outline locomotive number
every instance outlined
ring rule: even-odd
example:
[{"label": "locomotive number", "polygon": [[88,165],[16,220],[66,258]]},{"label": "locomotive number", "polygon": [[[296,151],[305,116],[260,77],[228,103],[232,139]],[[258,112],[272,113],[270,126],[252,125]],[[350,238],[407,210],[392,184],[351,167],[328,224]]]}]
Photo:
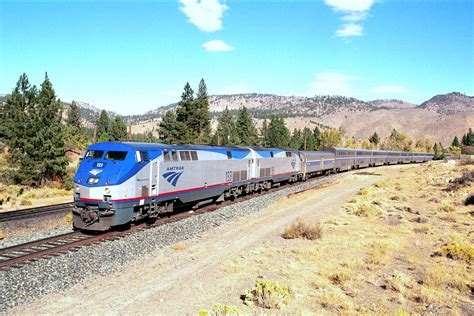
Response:
[{"label": "locomotive number", "polygon": [[101,168],[103,167],[103,163],[99,163],[101,162],[97,163],[96,162],[96,167]]},{"label": "locomotive number", "polygon": [[232,180],[232,171],[227,171],[226,174],[226,180],[227,182],[231,182]]}]

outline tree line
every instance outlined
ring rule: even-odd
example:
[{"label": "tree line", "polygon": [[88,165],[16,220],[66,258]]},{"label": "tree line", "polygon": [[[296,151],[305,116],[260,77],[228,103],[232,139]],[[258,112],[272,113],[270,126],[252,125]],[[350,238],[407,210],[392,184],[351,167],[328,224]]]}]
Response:
[{"label": "tree line", "polygon": [[[8,175],[0,175],[2,179],[7,178],[16,183],[32,185],[43,185],[48,181],[65,181],[68,163],[65,153],[67,148],[85,149],[90,143],[106,141],[123,141],[160,142],[170,144],[197,144],[275,147],[302,150],[316,150],[327,147],[341,147],[406,151],[434,152],[436,157],[442,157],[447,150],[439,143],[432,144],[427,138],[418,139],[414,144],[407,134],[393,129],[388,137],[383,139],[375,132],[367,139],[357,140],[353,137],[346,137],[344,128],[308,128],[289,130],[282,116],[274,115],[264,118],[259,128],[247,107],[242,107],[237,111],[231,111],[227,108],[218,115],[215,129],[211,128],[211,118],[207,88],[203,78],[199,83],[196,94],[190,84],[186,83],[176,110],[167,110],[157,128],[159,138],[150,133],[128,135],[127,126],[121,116],[111,118],[105,109],[100,112],[93,128],[85,127],[77,103],[73,101],[68,109],[66,119],[63,118],[63,108],[47,75],[39,88],[30,84],[27,75],[23,74],[5,103],[0,108],[0,146],[2,142],[9,150],[7,158],[11,167]],[[456,135],[449,149],[452,153],[462,146],[474,146],[474,134],[470,128],[460,141]]]}]

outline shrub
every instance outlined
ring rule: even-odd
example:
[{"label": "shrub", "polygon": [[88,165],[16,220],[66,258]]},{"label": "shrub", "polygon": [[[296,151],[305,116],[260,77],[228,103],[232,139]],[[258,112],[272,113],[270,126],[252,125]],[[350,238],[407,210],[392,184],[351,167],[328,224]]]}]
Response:
[{"label": "shrub", "polygon": [[466,244],[453,243],[443,246],[437,253],[438,255],[445,256],[454,260],[460,260],[468,262],[472,262],[474,258],[474,246]]},{"label": "shrub", "polygon": [[405,274],[401,272],[397,272],[393,275],[392,275],[388,282],[390,288],[397,292],[404,293],[405,289],[410,287],[412,282],[412,280],[410,276]]},{"label": "shrub", "polygon": [[65,219],[64,217],[66,223],[71,224],[73,221],[73,217],[72,213],[68,213],[65,217]]},{"label": "shrub", "polygon": [[378,208],[377,207],[370,204],[362,204],[354,211],[352,211],[352,214],[361,217],[373,217],[382,215],[382,211]]},{"label": "shrub", "polygon": [[351,280],[352,276],[348,273],[348,271],[342,269],[336,268],[335,270],[328,275],[328,279],[334,284],[339,285],[341,285],[345,283],[350,280]]},{"label": "shrub", "polygon": [[443,205],[439,207],[439,211],[446,212],[454,212],[455,210],[455,208],[453,206],[445,204],[446,205]]},{"label": "shrub", "polygon": [[280,308],[284,305],[286,305],[291,297],[289,289],[283,287],[276,281],[264,279],[258,280],[253,288],[242,296],[245,304],[254,304],[261,307],[271,309],[276,308]]},{"label": "shrub", "polygon": [[358,192],[357,194],[360,195],[367,195],[368,193],[368,189],[366,188],[361,188]]},{"label": "shrub", "polygon": [[302,238],[312,240],[318,239],[322,237],[322,229],[319,223],[317,223],[310,225],[300,221],[297,221],[285,229],[285,230],[282,236],[283,238],[288,239]]},{"label": "shrub", "polygon": [[26,199],[22,199],[20,202],[20,205],[23,206],[31,206],[33,204],[31,200]]},{"label": "shrub", "polygon": [[214,304],[212,307],[210,314],[212,316],[219,316],[236,315],[240,315],[242,314],[237,307],[230,305],[218,304]]}]

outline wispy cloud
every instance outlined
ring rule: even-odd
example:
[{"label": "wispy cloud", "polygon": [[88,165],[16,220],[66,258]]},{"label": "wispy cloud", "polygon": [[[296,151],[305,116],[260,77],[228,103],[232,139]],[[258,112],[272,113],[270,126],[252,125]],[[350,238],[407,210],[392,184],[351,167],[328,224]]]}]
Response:
[{"label": "wispy cloud", "polygon": [[308,83],[310,90],[309,95],[337,95],[350,96],[354,95],[353,82],[359,79],[358,77],[350,75],[334,72],[324,72],[315,74],[315,78],[312,82]]},{"label": "wispy cloud", "polygon": [[234,50],[234,47],[233,47],[222,40],[210,40],[212,41],[205,42],[202,46],[206,51],[211,52],[226,52]]},{"label": "wispy cloud", "polygon": [[181,5],[180,9],[188,18],[189,22],[193,23],[199,29],[203,31],[210,32],[218,31],[222,29],[222,18],[225,12],[229,8],[225,4],[221,4],[219,0],[180,0]]},{"label": "wispy cloud", "polygon": [[344,24],[341,28],[336,31],[336,36],[341,37],[360,36],[361,36],[363,32],[363,28],[361,25],[357,24],[354,24],[350,23],[352,24]]},{"label": "wispy cloud", "polygon": [[375,93],[386,94],[404,94],[408,92],[408,90],[406,87],[399,85],[380,85],[382,86],[377,86],[372,88],[371,91]]},{"label": "wispy cloud", "polygon": [[374,0],[325,0],[326,5],[330,6],[333,10],[339,13],[342,13],[343,15],[341,19],[343,23],[340,28],[336,31],[335,35],[339,37],[363,36],[363,30],[362,21],[367,17],[368,13],[374,2]]}]

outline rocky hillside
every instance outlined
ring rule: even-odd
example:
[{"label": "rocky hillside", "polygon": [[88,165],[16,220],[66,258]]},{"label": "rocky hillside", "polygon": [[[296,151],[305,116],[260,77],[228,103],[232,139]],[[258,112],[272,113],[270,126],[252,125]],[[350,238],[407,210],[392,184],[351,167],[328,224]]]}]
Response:
[{"label": "rocky hillside", "polygon": [[419,108],[428,110],[442,114],[449,115],[474,110],[474,97],[465,95],[458,92],[453,92],[453,93],[437,95],[427,101],[423,102],[419,107]]}]

